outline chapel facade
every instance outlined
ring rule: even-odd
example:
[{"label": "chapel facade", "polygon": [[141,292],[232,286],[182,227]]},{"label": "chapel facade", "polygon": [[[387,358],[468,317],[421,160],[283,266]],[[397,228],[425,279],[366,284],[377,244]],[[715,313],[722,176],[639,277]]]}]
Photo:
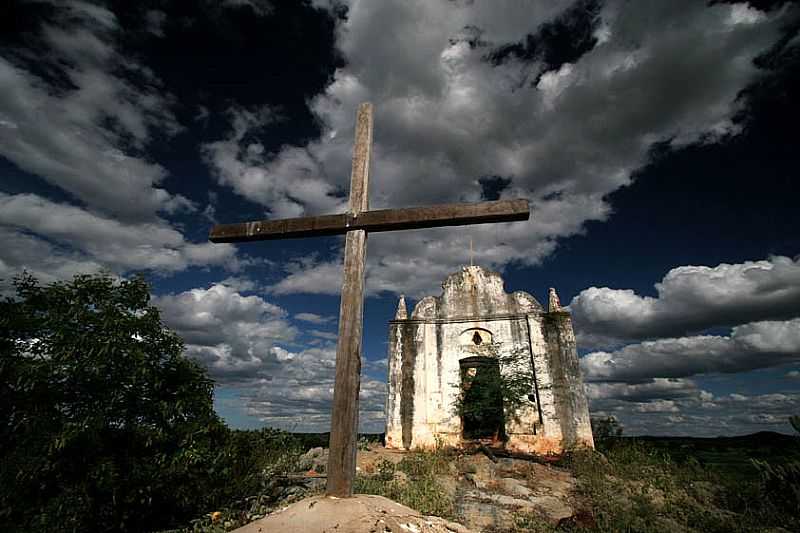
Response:
[{"label": "chapel facade", "polygon": [[[549,307],[547,311],[530,295],[521,291],[506,293],[501,275],[478,266],[470,266],[450,275],[442,284],[443,292],[439,297],[427,296],[418,302],[409,317],[403,296],[389,328],[388,389],[386,412],[386,447],[400,449],[433,448],[440,444],[459,446],[471,441],[503,443],[506,449],[525,453],[556,454],[574,447],[593,447],[587,400],[581,378],[571,317],[561,308],[554,288],[549,291]],[[525,372],[533,378],[529,392],[509,420],[503,413],[502,398],[476,413],[454,408],[460,397],[463,406],[473,397],[480,397],[481,376],[509,376]]]}]

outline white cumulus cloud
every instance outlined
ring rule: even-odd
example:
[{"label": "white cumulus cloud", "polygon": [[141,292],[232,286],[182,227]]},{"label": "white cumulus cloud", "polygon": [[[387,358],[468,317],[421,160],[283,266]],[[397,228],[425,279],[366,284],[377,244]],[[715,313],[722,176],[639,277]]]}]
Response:
[{"label": "white cumulus cloud", "polygon": [[747,322],[775,318],[789,318],[800,315],[800,259],[777,256],[765,260],[713,266],[682,266],[670,270],[656,286],[658,297],[639,296],[629,289],[613,289],[606,287],[592,287],[584,290],[573,299],[569,306],[581,344],[585,346],[600,346],[626,340],[682,335],[716,326],[731,326]]},{"label": "white cumulus cloud", "polygon": [[279,366],[279,359],[273,349],[277,342],[293,342],[299,331],[287,320],[285,311],[280,307],[257,296],[242,296],[234,287],[219,282],[206,289],[198,288],[176,294],[167,294],[156,297],[153,302],[161,309],[165,323],[179,334],[186,342],[187,353],[204,364],[214,379],[223,384],[251,384],[260,380],[268,380]]},{"label": "white cumulus cloud", "polygon": [[601,351],[589,353],[580,360],[584,377],[590,381],[646,382],[655,378],[680,378],[703,374],[722,373],[734,373],[783,365],[788,363],[800,361],[800,318],[787,321],[763,321],[741,325],[733,328],[729,336],[704,335],[675,338],[667,338],[635,344],[631,344],[612,352]]},{"label": "white cumulus cloud", "polygon": [[123,222],[107,216],[96,214],[72,205],[54,202],[33,194],[0,194],[0,231],[5,235],[4,246],[0,247],[0,274],[12,275],[26,269],[44,281],[65,278],[79,272],[94,272],[105,269],[120,273],[132,270],[150,270],[158,272],[176,272],[191,266],[219,266],[234,270],[239,268],[240,262],[236,257],[236,250],[232,245],[188,242],[181,233],[160,219],[149,222]]},{"label": "white cumulus cloud", "polygon": [[[297,431],[329,431],[335,375],[335,345],[328,344],[321,347],[308,348],[297,351],[289,351],[278,348],[274,350],[280,354],[281,364],[272,375],[270,380],[262,382],[244,390],[241,395],[244,400],[249,414],[258,418],[270,426]],[[384,430],[384,408],[387,382],[362,375],[359,399],[359,432],[380,432]]]}]

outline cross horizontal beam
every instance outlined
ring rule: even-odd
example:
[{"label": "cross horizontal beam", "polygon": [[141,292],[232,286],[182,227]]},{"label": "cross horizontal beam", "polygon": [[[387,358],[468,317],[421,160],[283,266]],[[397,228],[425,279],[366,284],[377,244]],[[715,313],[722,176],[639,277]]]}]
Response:
[{"label": "cross horizontal beam", "polygon": [[364,211],[357,215],[348,213],[329,215],[215,225],[210,232],[210,241],[217,243],[242,242],[345,234],[349,231],[362,229],[370,232],[415,229],[473,224],[527,220],[530,215],[528,199],[515,199],[472,203],[444,204],[420,207]]}]

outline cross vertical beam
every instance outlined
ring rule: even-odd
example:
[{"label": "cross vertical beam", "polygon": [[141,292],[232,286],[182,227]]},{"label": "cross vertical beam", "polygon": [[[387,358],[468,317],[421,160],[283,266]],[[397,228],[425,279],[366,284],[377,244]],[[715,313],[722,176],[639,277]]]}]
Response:
[{"label": "cross vertical beam", "polygon": [[[334,391],[329,448],[328,472],[326,494],[330,496],[343,497],[352,497],[356,463],[361,359],[362,328],[363,324],[363,302],[367,232],[361,228],[346,232],[344,260],[343,284],[341,295]],[[352,165],[349,210],[356,219],[360,213],[368,210],[368,190],[370,157],[373,123],[371,103],[362,103],[357,110],[356,131]]]},{"label": "cross vertical beam", "polygon": [[372,136],[372,106],[368,102],[359,106],[356,119],[356,132],[353,156],[348,213],[277,220],[267,220],[215,225],[208,236],[214,242],[242,242],[342,234],[346,234],[334,391],[329,449],[328,478],[326,492],[329,496],[351,497],[356,467],[356,462],[363,317],[366,244],[367,232],[415,229],[471,224],[527,220],[530,215],[528,201],[524,199],[506,200],[468,204],[445,204],[432,206],[368,211],[368,192],[370,157]]}]

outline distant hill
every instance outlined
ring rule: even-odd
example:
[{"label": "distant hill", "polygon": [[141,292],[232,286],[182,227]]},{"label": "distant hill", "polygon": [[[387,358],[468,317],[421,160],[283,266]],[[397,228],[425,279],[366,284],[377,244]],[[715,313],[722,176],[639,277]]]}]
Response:
[{"label": "distant hill", "polygon": [[785,444],[797,444],[800,440],[800,436],[768,431],[763,431],[750,434],[737,436],[698,437],[680,436],[642,436],[620,437],[626,439],[636,439],[650,441],[672,441],[677,442],[682,441],[713,442],[724,443],[734,445],[737,443],[745,444],[750,443],[758,443],[762,445],[766,443]]}]

